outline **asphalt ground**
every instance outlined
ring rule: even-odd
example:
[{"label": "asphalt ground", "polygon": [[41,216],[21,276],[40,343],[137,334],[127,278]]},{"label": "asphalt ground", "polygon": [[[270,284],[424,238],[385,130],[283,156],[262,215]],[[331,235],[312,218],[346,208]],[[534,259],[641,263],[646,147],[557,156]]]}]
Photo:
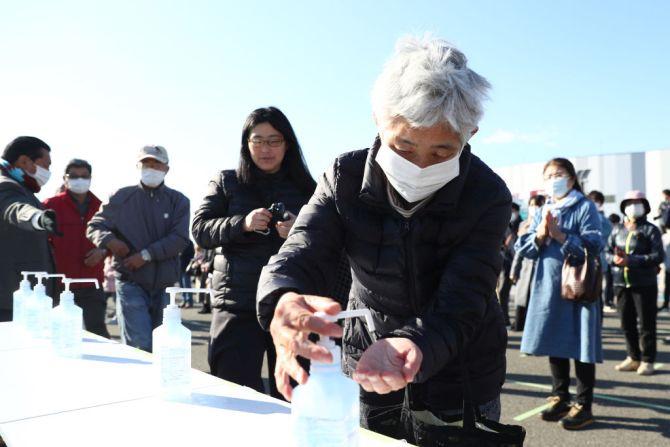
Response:
[{"label": "asphalt ground", "polygon": [[[507,377],[502,396],[502,423],[523,425],[527,430],[526,446],[670,446],[670,346],[662,343],[662,337],[670,335],[670,313],[664,312],[659,314],[658,325],[659,338],[657,364],[658,370],[654,376],[641,377],[634,373],[622,373],[615,371],[614,366],[626,357],[625,346],[617,314],[604,314],[603,343],[605,362],[596,366],[596,394],[593,410],[596,421],[591,426],[576,432],[565,431],[557,423],[543,422],[539,417],[551,388],[548,359],[544,357],[525,357],[520,355],[521,333],[510,331],[507,354]],[[193,367],[209,373],[207,358],[208,334],[211,315],[197,313],[201,306],[197,304],[195,308],[182,310],[183,323],[193,331],[193,346],[192,357]],[[118,338],[118,326],[112,323],[108,328],[113,337]],[[573,365],[570,373],[575,374]]]}]

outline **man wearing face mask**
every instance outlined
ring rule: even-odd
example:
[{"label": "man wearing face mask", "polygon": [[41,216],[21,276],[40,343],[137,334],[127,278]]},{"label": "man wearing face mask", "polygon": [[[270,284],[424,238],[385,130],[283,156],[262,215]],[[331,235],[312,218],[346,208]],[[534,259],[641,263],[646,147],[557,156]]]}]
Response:
[{"label": "man wearing face mask", "polygon": [[598,212],[602,228],[602,240],[601,263],[603,274],[604,285],[601,298],[601,310],[609,312],[615,311],[614,306],[614,296],[611,278],[611,272],[609,272],[609,265],[606,259],[605,251],[609,237],[612,232],[612,225],[608,218],[604,214],[603,208],[605,201],[604,195],[600,191],[594,190],[588,194],[588,198],[596,205]]},{"label": "man wearing face mask", "polygon": [[[102,285],[103,277],[103,261],[108,252],[105,248],[98,248],[86,238],[86,228],[88,223],[100,207],[101,202],[90,190],[92,167],[86,160],[73,159],[66,166],[64,177],[64,191],[46,200],[43,205],[55,211],[59,223],[58,228],[63,236],[59,237],[50,236],[49,240],[53,248],[58,272],[64,274],[69,278],[96,278]],[[106,300],[103,291],[90,284],[72,284],[71,289],[75,296],[75,302],[83,311],[84,325],[87,330],[101,336],[110,338],[105,323]]]},{"label": "man wearing face mask", "polygon": [[151,352],[151,331],[161,323],[163,309],[168,301],[164,289],[179,281],[179,253],[187,247],[189,224],[189,200],[181,193],[166,186],[163,179],[169,170],[169,160],[167,152],[163,146],[145,146],[140,152],[137,160],[140,176],[140,184],[123,188],[114,193],[103,207],[89,222],[87,236],[97,247],[109,250],[114,257],[113,265],[116,272],[116,290],[118,301],[117,315],[121,332],[121,338],[124,343]]},{"label": "man wearing face mask", "polygon": [[[627,358],[615,367],[619,372],[636,372],[640,375],[650,375],[654,373],[654,364],[656,356],[656,321],[657,313],[656,302],[658,293],[657,280],[660,265],[664,260],[665,255],[660,230],[646,219],[651,207],[644,194],[639,191],[629,191],[620,205],[621,212],[625,214],[624,226],[618,231],[611,234],[606,251],[606,256],[612,270],[614,288],[621,320],[621,325],[626,340]],[[638,318],[640,323],[640,330],[638,333]]]},{"label": "man wearing face mask", "polygon": [[[6,146],[0,159],[0,248],[0,321],[12,321],[13,292],[18,289],[22,271],[39,271],[54,272],[54,264],[48,241],[48,235],[57,231],[56,216],[53,210],[45,209],[35,195],[48,180],[50,175],[49,168],[51,163],[50,148],[46,143],[35,137],[23,136],[15,139]],[[53,290],[48,282],[49,296],[53,296]]]},{"label": "man wearing face mask", "polygon": [[277,350],[276,380],[279,391],[290,401],[293,394],[289,376],[301,384],[311,380],[297,361],[298,356],[329,364],[332,354],[309,340],[309,332],[342,338],[342,329],[314,312],[338,313],[341,305],[326,295],[331,287],[343,247],[351,267],[352,282],[347,305],[349,309],[369,308],[377,326],[374,334],[358,319],[346,320],[342,345],[344,371],[360,384],[361,424],[368,429],[411,442],[424,436],[422,429],[403,423],[403,415],[432,426],[463,418],[463,362],[469,373],[473,402],[487,419],[500,419],[500,393],[505,374],[506,329],[494,290],[501,267],[500,245],[511,216],[511,196],[504,182],[472,152],[468,141],[477,131],[489,82],[468,67],[465,55],[448,42],[438,39],[405,37],[398,42],[394,56],[387,62],[373,89],[372,104],[378,135],[370,148],[342,154],[323,175],[311,200],[303,207],[284,245],[262,271],[257,294],[257,312],[262,326],[270,330]]}]

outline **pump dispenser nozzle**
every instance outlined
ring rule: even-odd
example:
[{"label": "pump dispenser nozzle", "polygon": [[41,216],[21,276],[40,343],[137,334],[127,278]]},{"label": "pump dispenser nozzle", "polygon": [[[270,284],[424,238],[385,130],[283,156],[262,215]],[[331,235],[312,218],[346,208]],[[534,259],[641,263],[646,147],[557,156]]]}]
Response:
[{"label": "pump dispenser nozzle", "polygon": [[170,295],[170,302],[164,310],[163,318],[163,322],[173,321],[180,322],[181,320],[181,315],[180,310],[176,303],[176,298],[177,294],[186,292],[199,293],[209,293],[213,301],[214,290],[209,288],[189,288],[169,287],[164,290]]},{"label": "pump dispenser nozzle", "polygon": [[64,285],[64,289],[61,295],[61,302],[69,301],[73,302],[74,298],[74,294],[70,290],[70,283],[91,283],[95,284],[96,289],[101,288],[97,279],[86,278],[80,279],[75,279],[63,278],[62,281]]},{"label": "pump dispenser nozzle", "polygon": [[37,290],[38,288],[44,291],[45,287],[43,281],[46,278],[55,278],[57,277],[62,279],[63,281],[67,277],[63,274],[50,274],[43,272],[34,273],[34,274],[37,280],[37,283],[35,287]]},{"label": "pump dispenser nozzle", "polygon": [[[331,315],[324,312],[317,312],[313,315],[331,322],[335,322],[342,319],[359,317],[363,317],[368,327],[368,330],[373,340],[377,338],[375,334],[376,328],[370,309],[357,309],[355,310],[349,310],[340,312],[335,315]],[[340,349],[330,337],[320,335],[320,338],[317,344],[326,348],[330,351],[333,358],[333,364],[339,364],[340,360]]]},{"label": "pump dispenser nozzle", "polygon": [[20,283],[20,288],[25,291],[30,291],[31,284],[30,283],[28,279],[29,276],[32,276],[45,275],[49,273],[42,271],[21,271],[21,275],[24,277]]},{"label": "pump dispenser nozzle", "polygon": [[69,292],[70,292],[70,284],[73,283],[91,283],[95,284],[96,289],[100,288],[98,280],[96,279],[84,278],[86,279],[71,279],[63,277],[62,282],[64,285],[64,291]]}]

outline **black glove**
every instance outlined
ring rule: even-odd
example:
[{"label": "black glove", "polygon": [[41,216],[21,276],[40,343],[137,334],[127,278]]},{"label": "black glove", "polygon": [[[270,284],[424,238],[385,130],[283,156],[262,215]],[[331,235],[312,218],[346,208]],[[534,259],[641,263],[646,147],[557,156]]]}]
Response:
[{"label": "black glove", "polygon": [[53,234],[60,237],[64,235],[58,231],[57,226],[56,213],[54,210],[48,209],[43,212],[39,219],[39,225],[46,231],[50,234]]}]

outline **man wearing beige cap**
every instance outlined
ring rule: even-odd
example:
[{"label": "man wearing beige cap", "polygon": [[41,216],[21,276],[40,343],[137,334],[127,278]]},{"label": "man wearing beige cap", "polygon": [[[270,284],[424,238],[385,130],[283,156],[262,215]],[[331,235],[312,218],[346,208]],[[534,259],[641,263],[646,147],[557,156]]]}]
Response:
[{"label": "man wearing beige cap", "polygon": [[173,285],[179,280],[179,253],[187,246],[189,225],[189,200],[181,193],[166,186],[164,180],[169,168],[169,158],[166,149],[161,146],[144,146],[138,155],[137,165],[140,170],[140,184],[122,188],[112,195],[107,203],[89,222],[87,236],[96,246],[108,249],[114,256],[113,266],[116,271],[117,311],[122,341],[127,344],[151,352],[151,331],[161,323],[163,309],[168,300],[164,288]]}]

